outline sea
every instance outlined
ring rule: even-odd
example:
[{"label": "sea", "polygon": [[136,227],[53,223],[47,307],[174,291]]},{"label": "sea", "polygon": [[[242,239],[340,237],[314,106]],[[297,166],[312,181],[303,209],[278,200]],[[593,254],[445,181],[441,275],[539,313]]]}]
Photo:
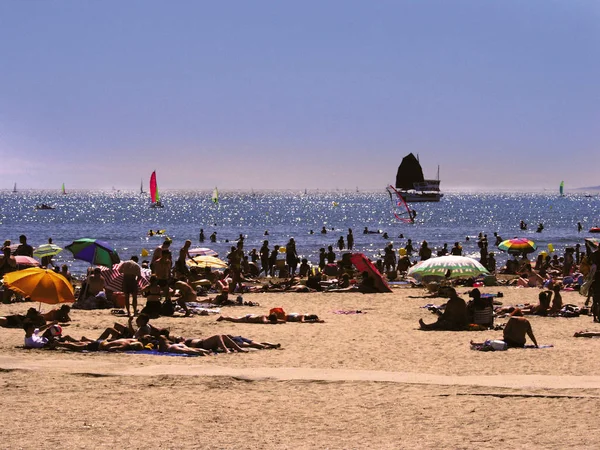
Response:
[{"label": "sea", "polygon": [[[193,242],[192,247],[207,247],[215,250],[223,259],[242,234],[245,250],[258,249],[266,238],[271,248],[275,243],[283,247],[293,236],[300,257],[317,264],[319,248],[332,245],[338,254],[337,243],[341,235],[345,238],[350,227],[355,237],[354,251],[362,252],[374,260],[382,256],[385,246],[391,241],[396,249],[403,247],[410,238],[416,248],[425,239],[435,250],[447,243],[450,249],[456,241],[460,243],[466,256],[478,257],[477,236],[481,233],[488,234],[489,250],[494,251],[494,231],[503,238],[526,237],[537,243],[537,252],[553,250],[562,256],[565,248],[579,243],[584,247],[584,238],[594,236],[587,231],[600,224],[599,209],[600,197],[581,194],[535,193],[446,193],[439,203],[412,203],[418,215],[414,224],[399,222],[393,213],[395,207],[386,190],[376,191],[276,191],[220,192],[217,205],[211,199],[212,191],[161,191],[162,208],[150,208],[148,194],[131,191],[75,191],[64,194],[53,191],[0,191],[0,238],[17,243],[21,234],[26,235],[29,243],[35,247],[48,242],[48,238],[63,248],[77,238],[92,238],[106,241],[114,247],[122,259],[128,259],[133,255],[141,255],[144,249],[151,253],[167,236],[173,240],[172,249],[176,252],[188,238]],[[68,264],[73,274],[83,274],[89,264],[74,259],[70,252],[64,250],[53,259],[59,264]],[[496,258],[500,267],[506,260],[508,255],[497,250]],[[35,209],[40,203],[55,207],[49,210]],[[164,235],[147,236],[149,231],[164,230]],[[208,239],[213,232],[217,232],[217,243],[211,243]],[[206,242],[198,242],[201,228],[205,232]],[[521,220],[528,224],[528,230],[523,231],[518,227]],[[541,233],[535,231],[540,222],[545,227]],[[365,228],[378,233],[362,234]],[[582,223],[583,231],[578,232],[577,222]]]}]

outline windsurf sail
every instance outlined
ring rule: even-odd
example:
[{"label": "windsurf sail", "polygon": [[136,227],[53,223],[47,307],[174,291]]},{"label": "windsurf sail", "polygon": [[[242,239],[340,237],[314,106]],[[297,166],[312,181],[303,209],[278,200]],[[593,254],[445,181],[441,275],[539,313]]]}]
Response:
[{"label": "windsurf sail", "polygon": [[559,188],[560,195],[563,196],[564,196],[564,181],[561,181]]},{"label": "windsurf sail", "polygon": [[155,203],[159,201],[159,197],[156,178],[156,173],[157,172],[153,171],[150,178],[150,193],[151,203]]},{"label": "windsurf sail", "polygon": [[218,191],[217,187],[215,187],[212,194],[212,200],[214,204],[218,206],[219,204],[219,198]]},{"label": "windsurf sail", "polygon": [[411,210],[404,198],[391,184],[386,188],[390,198],[392,210],[395,217],[400,221],[406,223],[414,223],[414,219],[416,215],[415,211]]}]

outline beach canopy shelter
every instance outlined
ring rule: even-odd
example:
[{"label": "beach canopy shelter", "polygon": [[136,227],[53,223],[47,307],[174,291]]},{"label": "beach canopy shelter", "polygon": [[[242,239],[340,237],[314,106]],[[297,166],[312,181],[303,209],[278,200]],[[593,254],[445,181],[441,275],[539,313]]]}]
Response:
[{"label": "beach canopy shelter", "polygon": [[472,258],[460,256],[452,256],[450,255],[431,258],[420,262],[410,268],[407,275],[417,279],[428,276],[437,276],[441,278],[448,278],[452,279],[461,278],[470,278],[489,274],[488,270],[479,262]]},{"label": "beach canopy shelter", "polygon": [[379,291],[383,293],[388,292],[392,292],[388,284],[381,274],[375,266],[364,254],[360,253],[351,253],[350,260],[357,270],[361,272],[367,272],[369,276],[373,278],[375,282],[375,286]]},{"label": "beach canopy shelter", "polygon": [[39,268],[30,268],[8,273],[4,277],[4,283],[8,288],[17,293],[34,301],[49,304],[66,303],[75,301],[73,286],[64,276],[51,270]]},{"label": "beach canopy shelter", "polygon": [[73,254],[74,258],[88,262],[93,265],[99,265],[107,267],[111,267],[115,264],[119,263],[120,259],[116,251],[107,242],[95,239],[85,238],[75,240],[75,241],[65,247],[68,250]]}]

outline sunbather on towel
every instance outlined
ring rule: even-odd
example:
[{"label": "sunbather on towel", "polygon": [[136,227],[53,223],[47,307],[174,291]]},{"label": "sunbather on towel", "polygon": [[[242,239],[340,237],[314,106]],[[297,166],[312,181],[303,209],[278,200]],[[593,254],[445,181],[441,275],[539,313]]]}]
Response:
[{"label": "sunbather on towel", "polygon": [[524,347],[526,342],[526,336],[529,336],[536,348],[538,345],[535,336],[534,336],[530,322],[524,317],[520,309],[516,308],[511,314],[511,316],[506,325],[503,331],[504,339],[503,339],[509,347]]},{"label": "sunbather on towel", "polygon": [[102,351],[113,352],[136,351],[144,350],[144,344],[137,339],[129,338],[122,338],[111,341],[106,340],[102,341],[99,340],[95,341],[85,340],[82,337],[82,340],[77,342],[64,342],[56,344],[57,348],[62,348],[67,350],[80,352],[87,351]]},{"label": "sunbather on towel", "polygon": [[188,346],[182,342],[171,342],[164,336],[160,336],[158,339],[158,351],[162,353],[173,353],[190,355],[199,356],[204,356],[210,354],[210,352],[204,349],[200,348],[192,348]]},{"label": "sunbather on towel", "polygon": [[182,343],[191,348],[202,349],[208,353],[211,351],[216,352],[220,350],[225,353],[236,352],[244,352],[248,351],[243,349],[227,335],[215,335],[210,337],[202,339],[200,338],[184,338],[182,337],[174,339],[176,343]]},{"label": "sunbather on towel", "polygon": [[265,315],[261,315],[247,314],[249,315],[239,317],[221,316],[215,320],[220,321],[226,321],[238,323],[245,323],[268,324],[275,324],[286,323],[286,321],[279,319],[275,314]]}]

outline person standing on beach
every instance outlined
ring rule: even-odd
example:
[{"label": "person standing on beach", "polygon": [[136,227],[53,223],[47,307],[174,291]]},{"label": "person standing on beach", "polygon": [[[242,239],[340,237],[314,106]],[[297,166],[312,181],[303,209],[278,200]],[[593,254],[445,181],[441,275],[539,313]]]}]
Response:
[{"label": "person standing on beach", "polygon": [[20,235],[19,239],[20,243],[20,244],[16,249],[14,253],[15,256],[24,256],[33,257],[33,247],[27,243],[27,237],[24,235]]},{"label": "person standing on beach", "polygon": [[343,236],[340,236],[340,237],[337,243],[338,247],[340,251],[344,250],[345,245]]},{"label": "person standing on beach", "polygon": [[335,262],[336,256],[332,246],[328,246],[328,251],[326,255],[327,263],[328,264],[332,264]]},{"label": "person standing on beach", "polygon": [[299,260],[296,249],[295,239],[291,237],[286,246],[286,264],[288,265],[291,278],[294,277],[296,272]]},{"label": "person standing on beach", "polygon": [[319,261],[318,265],[320,270],[323,271],[326,265],[326,257],[325,248],[320,248],[319,253]]},{"label": "person standing on beach", "polygon": [[353,233],[351,228],[349,228],[346,240],[347,247],[349,251],[352,251],[353,250],[354,242],[354,238]]},{"label": "person standing on beach", "polygon": [[162,244],[155,249],[152,256],[150,264],[150,268],[153,272],[154,270],[154,265],[157,259],[158,260],[162,255],[162,251],[166,249],[167,250],[169,250],[171,244],[171,240],[169,239],[165,239]]},{"label": "person standing on beach", "polygon": [[269,253],[270,255],[269,246],[269,242],[268,240],[264,240],[262,245],[259,251],[261,263],[261,272],[260,270],[259,275],[264,271],[266,277],[269,273]]},{"label": "person standing on beach", "polygon": [[[138,281],[141,277],[141,268],[138,263],[139,258],[135,255],[128,261],[122,262],[119,267],[119,272],[123,274],[122,291],[125,296],[125,303],[128,317],[131,316],[131,305],[133,305],[133,312],[134,316],[137,315],[137,305]],[[130,296],[131,298],[131,304],[130,303]]]},{"label": "person standing on beach", "polygon": [[279,245],[275,245],[272,252],[271,252],[268,265],[269,265],[269,273],[272,278],[274,275],[277,262],[277,258],[279,249]]},{"label": "person standing on beach", "polygon": [[186,259],[192,259],[189,253],[190,248],[192,243],[191,240],[186,240],[183,246],[179,252],[178,258],[175,263],[175,268],[179,275],[183,275],[187,278],[189,275],[189,269],[186,263]]},{"label": "person standing on beach", "polygon": [[157,284],[162,288],[162,292],[165,296],[166,301],[170,301],[170,294],[169,285],[171,276],[172,262],[172,258],[170,250],[166,249],[162,249],[162,253],[160,257],[154,263],[153,274],[155,274],[157,278]]}]

